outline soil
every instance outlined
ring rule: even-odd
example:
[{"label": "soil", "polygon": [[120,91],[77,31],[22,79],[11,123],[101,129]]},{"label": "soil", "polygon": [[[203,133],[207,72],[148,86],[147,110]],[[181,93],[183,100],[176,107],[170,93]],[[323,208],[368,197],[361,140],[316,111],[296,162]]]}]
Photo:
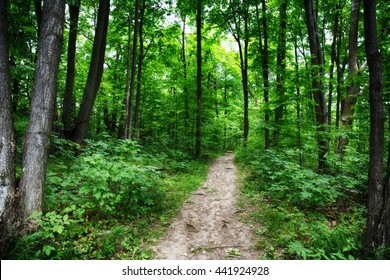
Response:
[{"label": "soil", "polygon": [[185,202],[178,217],[170,226],[165,236],[155,245],[153,249],[156,253],[157,259],[184,260],[213,260],[236,259],[253,260],[259,258],[259,253],[255,248],[252,238],[254,227],[248,224],[242,222],[242,214],[246,211],[237,207],[237,198],[238,186],[236,174],[237,169],[234,163],[234,155],[231,151],[216,159],[209,170],[207,178],[203,184],[197,191],[193,192],[189,199]]}]

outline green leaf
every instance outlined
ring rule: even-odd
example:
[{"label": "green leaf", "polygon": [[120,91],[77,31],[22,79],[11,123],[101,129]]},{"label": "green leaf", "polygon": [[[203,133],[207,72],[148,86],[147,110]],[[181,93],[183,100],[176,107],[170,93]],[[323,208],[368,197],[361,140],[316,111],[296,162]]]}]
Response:
[{"label": "green leaf", "polygon": [[45,245],[42,250],[48,257],[51,253],[51,251],[54,251],[55,249],[54,247],[49,245]]}]

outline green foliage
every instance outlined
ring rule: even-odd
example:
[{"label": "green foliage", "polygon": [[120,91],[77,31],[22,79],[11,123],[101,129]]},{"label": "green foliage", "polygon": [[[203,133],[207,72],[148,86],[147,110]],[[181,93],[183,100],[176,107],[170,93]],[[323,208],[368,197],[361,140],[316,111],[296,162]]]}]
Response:
[{"label": "green foliage", "polygon": [[16,238],[13,248],[5,257],[13,259],[149,259],[153,257],[152,253],[145,249],[145,245],[154,241],[163,231],[188,195],[197,188],[204,179],[207,171],[207,161],[193,162],[188,154],[156,144],[145,148],[133,141],[125,140],[116,140],[106,135],[97,140],[88,140],[85,148],[52,135],[52,153],[49,163],[45,193],[44,213],[35,213],[31,218],[22,236]]},{"label": "green foliage", "polygon": [[337,178],[325,175],[320,176],[315,172],[309,169],[304,169],[298,164],[280,156],[276,151],[266,151],[263,156],[258,157],[250,163],[255,170],[257,179],[267,182],[268,183],[259,185],[259,189],[266,187],[268,193],[272,199],[275,199],[298,206],[307,207],[322,207],[329,203],[335,202],[337,198],[341,196],[341,186],[337,184],[338,182]]},{"label": "green foliage", "polygon": [[27,222],[28,226],[23,235],[16,243],[11,255],[16,257],[19,259],[59,259],[68,257],[67,253],[70,248],[67,248],[68,229],[74,221],[71,220],[68,214],[63,215],[53,211],[43,215],[42,212],[34,212]]},{"label": "green foliage", "polygon": [[354,157],[344,159],[337,174],[331,175],[318,174],[295,163],[296,157],[295,152],[265,151],[263,155],[256,157],[253,153],[240,151],[236,154],[238,162],[251,162],[247,167],[246,184],[244,192],[247,199],[257,210],[252,213],[252,218],[263,226],[257,230],[260,249],[264,250],[264,258],[303,259],[354,259],[359,258],[364,233],[365,221],[365,211],[363,206],[359,204],[358,194],[361,194],[361,189],[365,182],[365,178],[346,172],[351,169],[345,167],[354,162]]}]

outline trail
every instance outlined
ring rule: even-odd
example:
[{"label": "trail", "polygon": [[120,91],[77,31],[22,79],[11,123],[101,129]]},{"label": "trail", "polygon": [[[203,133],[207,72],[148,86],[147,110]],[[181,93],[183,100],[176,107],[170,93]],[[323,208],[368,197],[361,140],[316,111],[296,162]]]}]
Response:
[{"label": "trail", "polygon": [[161,259],[188,260],[204,260],[211,259],[215,260],[232,259],[257,259],[259,254],[254,248],[252,237],[253,230],[250,225],[244,224],[240,219],[240,214],[243,210],[238,208],[236,204],[237,190],[237,185],[236,168],[234,164],[234,157],[233,153],[229,152],[222,156],[216,159],[210,168],[208,174],[207,179],[199,189],[193,193],[183,206],[179,215],[176,220],[172,223],[167,233],[153,248],[156,252],[157,258]]}]

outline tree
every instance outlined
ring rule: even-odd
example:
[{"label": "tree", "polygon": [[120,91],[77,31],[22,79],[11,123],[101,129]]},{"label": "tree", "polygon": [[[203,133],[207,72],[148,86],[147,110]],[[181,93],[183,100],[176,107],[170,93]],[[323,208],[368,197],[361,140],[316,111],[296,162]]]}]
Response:
[{"label": "tree", "polygon": [[0,253],[4,250],[3,245],[5,244],[8,237],[8,232],[11,228],[13,223],[13,213],[12,208],[15,189],[15,148],[16,146],[14,133],[10,78],[8,53],[7,30],[7,0],[0,0],[0,234],[1,238],[0,243]]},{"label": "tree", "polygon": [[63,104],[62,119],[64,134],[65,138],[71,139],[73,127],[73,120],[72,115],[74,108],[74,97],[73,93],[75,76],[76,58],[76,51],[77,31],[79,18],[80,4],[80,0],[78,0],[74,3],[69,3],[70,22],[68,44],[67,68],[66,81]]},{"label": "tree", "polygon": [[[126,91],[126,115],[125,136],[126,139],[131,139],[132,137],[133,108],[134,93],[137,61],[137,47],[139,28],[139,18],[140,6],[139,1],[141,0],[136,0],[135,4],[135,8],[134,15],[135,13],[134,24],[133,39],[131,51],[131,64],[130,61],[130,55],[128,58],[127,80]],[[130,23],[130,17],[129,20]],[[129,33],[130,29],[129,27]],[[130,33],[129,34],[130,39]]]},{"label": "tree", "polygon": [[[354,109],[359,91],[359,87],[356,79],[358,75],[358,32],[359,14],[359,10],[360,0],[353,0],[351,7],[350,27],[349,38],[349,81],[350,85],[348,85],[346,97],[341,119],[341,128],[347,130],[351,129],[352,121],[353,121]],[[346,145],[348,145],[348,138],[342,135],[338,137],[337,153],[344,153]]]},{"label": "tree", "polygon": [[139,33],[139,46],[138,65],[137,78],[137,82],[136,101],[134,111],[134,129],[137,135],[137,138],[139,138],[139,133],[138,129],[139,125],[139,111],[141,96],[142,76],[142,72],[144,57],[144,22],[146,5],[146,1],[142,0],[140,11]]},{"label": "tree", "polygon": [[244,144],[245,146],[248,138],[249,130],[249,113],[248,108],[249,108],[248,67],[248,57],[249,35],[249,4],[245,1],[235,1],[229,0],[229,7],[230,11],[228,11],[233,22],[229,22],[229,17],[225,18],[228,22],[229,26],[229,30],[238,44],[240,62],[240,66],[242,79],[242,85],[244,101],[244,115],[243,136]]},{"label": "tree", "polygon": [[277,89],[276,89],[278,100],[278,104],[275,110],[275,121],[276,127],[274,133],[274,145],[277,146],[279,145],[279,139],[281,126],[281,122],[283,119],[283,113],[285,105],[285,91],[284,86],[286,62],[285,60],[286,56],[286,39],[287,17],[287,0],[283,0],[280,6],[279,14],[280,22],[280,32],[278,36],[277,57],[276,72],[277,78],[276,76]]},{"label": "tree", "polygon": [[21,203],[20,207],[22,222],[34,212],[34,211],[42,211],[47,162],[49,152],[50,136],[53,119],[57,88],[57,77],[61,52],[63,36],[65,2],[62,0],[58,1],[54,0],[46,0],[43,7],[42,26],[41,34],[39,38],[38,49],[38,57],[32,94],[31,104],[30,121],[25,136],[23,146],[23,153],[21,179],[19,188],[20,190],[20,199]]},{"label": "tree", "polygon": [[[369,92],[370,114],[370,154],[368,184],[369,197],[368,200],[368,209],[366,229],[365,248],[366,256],[370,253],[372,249],[379,246],[390,247],[390,194],[389,173],[383,180],[383,163],[384,141],[384,122],[383,93],[383,81],[382,62],[377,40],[376,23],[376,0],[371,1],[364,1],[364,21],[365,43],[366,54],[369,71]],[[385,257],[389,257],[389,251]],[[386,171],[389,172],[389,167]]]},{"label": "tree", "polygon": [[[260,15],[258,5],[256,5],[256,12],[259,30],[259,39],[260,49],[262,61],[262,72],[264,92],[265,112],[264,121],[265,119],[265,128],[264,135],[265,149],[270,149],[270,139],[269,120],[270,120],[268,104],[269,102],[269,78],[268,55],[268,33],[266,13],[266,1],[262,0],[262,20],[260,25]],[[262,33],[260,26],[264,27],[263,28]],[[264,44],[262,43],[264,39]]]},{"label": "tree", "polygon": [[196,150],[196,159],[200,159],[201,155],[202,135],[202,13],[203,9],[202,4],[202,0],[197,0],[197,8],[196,6],[197,11],[196,16],[197,52],[197,87],[196,110]]},{"label": "tree", "polygon": [[313,4],[313,0],[305,0],[305,9],[306,23],[308,30],[310,47],[312,70],[312,85],[314,96],[316,117],[317,133],[318,155],[318,167],[320,173],[325,171],[326,167],[326,155],[329,149],[329,142],[327,134],[328,128],[327,110],[323,83],[324,75],[324,61],[322,49],[320,41],[317,22]]},{"label": "tree", "polygon": [[107,33],[110,7],[110,0],[99,0],[99,7],[97,23],[94,40],[92,54],[88,76],[84,90],[84,93],[77,118],[75,122],[75,128],[72,137],[75,142],[79,143],[83,142],[84,138],[87,136],[88,128],[94,104],[100,85],[102,77],[105,54]]}]

